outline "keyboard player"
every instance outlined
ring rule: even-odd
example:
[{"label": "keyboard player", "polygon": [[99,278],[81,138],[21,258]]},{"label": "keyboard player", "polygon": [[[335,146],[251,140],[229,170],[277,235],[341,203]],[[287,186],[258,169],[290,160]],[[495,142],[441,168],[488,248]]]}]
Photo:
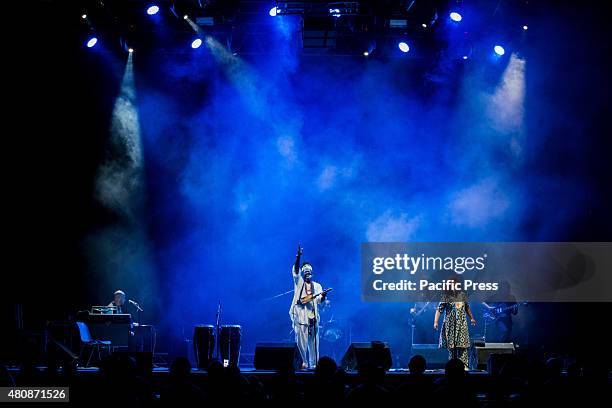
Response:
[{"label": "keyboard player", "polygon": [[[116,312],[114,313],[120,314],[124,313],[124,304],[125,306],[126,297],[125,292],[121,290],[116,290],[113,295],[114,296],[113,301],[108,304],[108,307],[116,307]],[[125,311],[126,314],[128,312],[126,311]]]}]

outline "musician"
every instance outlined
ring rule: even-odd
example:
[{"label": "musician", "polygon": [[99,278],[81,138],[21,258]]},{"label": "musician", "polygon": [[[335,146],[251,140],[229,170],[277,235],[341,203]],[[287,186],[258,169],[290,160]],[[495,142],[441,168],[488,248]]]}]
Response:
[{"label": "musician", "polygon": [[126,297],[125,293],[121,290],[116,290],[113,295],[114,298],[113,301],[108,304],[108,307],[116,307],[116,313],[120,314],[123,313],[124,306],[126,301]]},{"label": "musician", "polygon": [[[470,338],[467,320],[468,316],[473,327],[477,324],[468,302],[466,293],[463,291],[450,290],[445,292],[441,301],[438,305],[435,315],[433,324],[434,330],[438,330],[440,317],[444,312],[444,319],[440,333],[439,348],[447,348],[449,353],[449,359],[458,358],[464,363],[466,370],[469,366],[469,358]],[[458,277],[451,277],[450,280],[458,283]]]},{"label": "musician", "polygon": [[514,296],[511,292],[509,282],[500,282],[500,287],[498,293],[493,297],[482,303],[485,309],[493,319],[493,328],[492,333],[487,333],[487,338],[495,342],[502,342],[507,343],[512,341],[513,316],[518,313],[518,305]]},{"label": "musician", "polygon": [[[113,301],[108,304],[108,307],[116,307],[115,314],[129,313],[126,303],[126,296],[125,292],[119,289],[114,292],[113,297]],[[130,319],[130,329],[129,334],[128,347],[132,350],[136,350],[137,345],[135,342],[135,327],[138,326],[138,322]]]},{"label": "musician", "polygon": [[437,342],[435,332],[432,332],[430,328],[431,322],[430,317],[437,307],[437,302],[415,302],[409,310],[409,322],[411,329],[412,344],[429,344]]},{"label": "musician", "polygon": [[[294,284],[294,295],[289,311],[295,335],[295,339],[303,361],[302,369],[313,368],[316,366],[319,355],[319,308],[322,303],[324,308],[326,295],[323,291],[320,284],[312,280],[312,266],[309,262],[305,262],[300,266],[300,260],[302,253],[302,249],[298,244],[298,249],[295,262],[292,268],[292,273]],[[302,299],[309,295],[316,296],[311,301],[303,302]]]}]

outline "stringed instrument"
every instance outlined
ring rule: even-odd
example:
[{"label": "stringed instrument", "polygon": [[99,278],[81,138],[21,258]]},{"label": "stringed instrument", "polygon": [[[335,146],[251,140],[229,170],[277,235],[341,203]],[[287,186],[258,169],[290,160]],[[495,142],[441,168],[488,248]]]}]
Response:
[{"label": "stringed instrument", "polygon": [[316,294],[309,294],[305,296],[304,296],[298,300],[298,304],[303,305],[304,305],[311,302],[319,296],[326,294],[332,290],[332,288],[328,288]]},{"label": "stringed instrument", "polygon": [[521,303],[516,303],[510,306],[504,307],[500,307],[494,308],[484,313],[483,316],[485,319],[493,321],[497,319],[501,314],[506,312],[509,311],[513,311],[517,309],[521,306],[525,306],[529,303],[527,302],[519,302]]}]

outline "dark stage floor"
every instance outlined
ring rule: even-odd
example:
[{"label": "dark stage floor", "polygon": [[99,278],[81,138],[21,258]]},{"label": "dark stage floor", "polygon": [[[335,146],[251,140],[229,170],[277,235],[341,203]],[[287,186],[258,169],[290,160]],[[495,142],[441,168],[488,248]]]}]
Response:
[{"label": "dark stage floor", "polygon": [[[410,382],[409,370],[405,369],[390,369],[385,376],[384,385],[389,388],[393,389],[405,383]],[[468,379],[476,391],[484,393],[487,391],[491,377],[487,371],[481,370],[469,370]],[[240,367],[241,373],[245,376],[256,376],[264,385],[275,379],[276,372],[272,370],[258,370],[252,367]],[[76,376],[87,383],[95,381],[99,378],[100,370],[98,367],[78,367]],[[170,378],[168,367],[155,367],[152,372],[153,383],[158,387],[164,386]],[[295,378],[305,384],[307,384],[314,379],[314,370],[300,370],[295,372]],[[195,384],[205,384],[207,380],[208,374],[205,370],[191,369]],[[348,370],[345,377],[345,381],[348,386],[352,386],[358,384],[360,380],[358,372],[354,370]],[[444,376],[444,369],[433,369],[431,370],[426,370],[425,375],[435,380]],[[15,375],[19,372],[18,368],[9,368],[9,372]],[[42,374],[46,368],[42,366],[38,368]]]},{"label": "dark stage floor", "polygon": [[[275,375],[275,371],[271,370],[258,370],[251,366],[240,367],[241,373],[245,375],[270,376]],[[98,374],[100,370],[98,367],[78,367],[77,374],[85,376]],[[405,369],[391,369],[387,371],[387,376],[400,377],[409,376],[409,370]],[[164,376],[169,374],[169,367],[155,367],[153,370],[153,376]],[[444,375],[444,369],[433,369],[425,371],[425,375],[435,377],[440,377]],[[298,370],[295,375],[301,377],[306,377],[314,375],[314,370]],[[475,375],[481,377],[490,375],[486,370],[469,370],[469,375]],[[196,376],[207,376],[207,370],[192,369],[192,374]],[[346,373],[348,377],[355,377],[359,375],[356,370],[348,370]],[[9,367],[9,372],[14,373],[20,372],[17,367]],[[38,370],[43,371],[47,368],[39,365]]]}]

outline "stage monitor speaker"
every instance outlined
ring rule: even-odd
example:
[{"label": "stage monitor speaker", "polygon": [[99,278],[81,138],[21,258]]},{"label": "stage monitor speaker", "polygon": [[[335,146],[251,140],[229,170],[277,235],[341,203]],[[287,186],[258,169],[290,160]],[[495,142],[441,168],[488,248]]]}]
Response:
[{"label": "stage monitor speaker", "polygon": [[498,365],[504,363],[499,359],[495,360],[495,356],[492,364],[488,364],[492,356],[506,354],[514,354],[515,350],[515,347],[513,343],[485,343],[484,347],[475,346],[477,361],[477,369],[486,369],[492,374],[502,368]]},{"label": "stage monitor speaker", "polygon": [[354,370],[359,369],[364,363],[372,363],[387,370],[391,368],[392,364],[391,350],[386,343],[378,341],[373,341],[371,342],[366,342],[352,343],[347,350],[341,361],[341,367],[347,370]]},{"label": "stage monitor speaker", "polygon": [[256,346],[254,360],[254,365],[257,370],[280,370],[297,369],[301,368],[302,362],[301,356],[295,342],[288,342],[284,343],[258,343]]},{"label": "stage monitor speaker", "polygon": [[411,356],[419,355],[423,356],[426,360],[427,368],[430,369],[444,368],[448,360],[449,353],[447,349],[441,349],[437,343],[432,344],[413,344],[412,349]]}]

